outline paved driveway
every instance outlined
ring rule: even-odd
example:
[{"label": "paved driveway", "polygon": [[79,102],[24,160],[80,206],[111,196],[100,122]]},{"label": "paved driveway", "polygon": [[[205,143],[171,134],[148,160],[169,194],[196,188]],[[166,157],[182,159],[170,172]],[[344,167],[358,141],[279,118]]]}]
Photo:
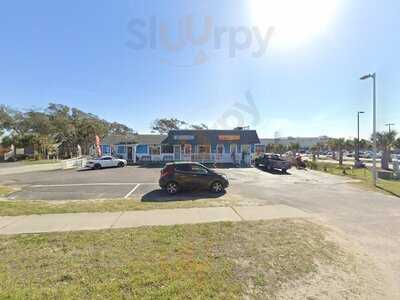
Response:
[{"label": "paved driveway", "polygon": [[131,198],[137,198],[158,188],[158,177],[161,169],[153,169],[134,167],[127,167],[125,168],[114,168],[98,170],[59,170],[0,176],[0,184],[14,185],[20,187],[21,191],[11,195],[9,198],[19,200],[69,200],[92,199]]},{"label": "paved driveway", "polygon": [[[391,284],[393,299],[400,299],[400,199],[392,196],[388,196],[381,193],[368,191],[352,184],[345,178],[312,171],[303,171],[293,170],[290,175],[271,174],[255,169],[228,169],[220,170],[230,178],[231,186],[226,194],[222,198],[235,200],[236,205],[275,205],[280,204],[299,209],[309,214],[313,214],[328,224],[342,230],[350,240],[355,241],[365,249],[370,256],[375,258],[385,277],[389,278]],[[0,183],[12,184],[22,186],[22,191],[11,195],[16,199],[73,199],[122,197],[139,199],[152,196],[153,200],[163,196],[158,190],[157,182],[160,169],[150,169],[134,167],[128,167],[123,169],[111,169],[95,171],[55,171],[5,176],[0,176]],[[193,196],[183,195],[181,199]]]}]

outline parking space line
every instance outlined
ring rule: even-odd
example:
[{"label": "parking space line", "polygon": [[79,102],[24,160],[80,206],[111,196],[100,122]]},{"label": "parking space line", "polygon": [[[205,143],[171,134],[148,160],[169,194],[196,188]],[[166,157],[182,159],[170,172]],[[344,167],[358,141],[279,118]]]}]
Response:
[{"label": "parking space line", "polygon": [[56,187],[70,187],[89,186],[123,186],[142,185],[157,185],[157,183],[84,183],[80,184],[59,184],[39,185],[30,185],[29,187],[33,188],[37,188]]},{"label": "parking space line", "polygon": [[137,189],[141,184],[137,184],[128,194],[126,194],[124,198],[126,199],[130,197]]}]

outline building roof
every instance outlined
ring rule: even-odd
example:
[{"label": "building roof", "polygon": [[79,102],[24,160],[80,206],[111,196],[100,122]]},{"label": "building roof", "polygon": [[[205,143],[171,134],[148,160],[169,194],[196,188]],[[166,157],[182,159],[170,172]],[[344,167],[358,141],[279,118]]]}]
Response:
[{"label": "building roof", "polygon": [[100,144],[109,145],[128,144],[136,144],[136,135],[130,134],[126,135],[109,135],[103,138],[103,139]]},{"label": "building roof", "polygon": [[140,135],[136,135],[136,140],[138,144],[139,144],[158,145],[162,143],[163,141],[167,136],[166,135],[148,134],[138,134]]},{"label": "building roof", "polygon": [[161,143],[166,137],[166,135],[146,134],[143,135],[139,134],[130,134],[128,135],[111,135],[107,136],[102,140],[102,144],[109,145],[130,144],[146,144],[150,145],[155,144],[161,144]]},{"label": "building roof", "polygon": [[226,143],[245,144],[259,144],[260,142],[256,130],[171,130],[168,135],[168,137],[161,143],[170,145],[179,144],[195,144],[199,145],[204,144],[222,144]]}]

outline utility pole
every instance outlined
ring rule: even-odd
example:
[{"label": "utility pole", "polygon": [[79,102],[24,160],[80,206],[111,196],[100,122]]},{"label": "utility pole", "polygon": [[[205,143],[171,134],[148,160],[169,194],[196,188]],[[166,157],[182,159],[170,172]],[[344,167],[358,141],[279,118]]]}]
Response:
[{"label": "utility pole", "polygon": [[389,128],[389,133],[391,133],[391,127],[396,125],[393,123],[388,123],[384,125]]}]

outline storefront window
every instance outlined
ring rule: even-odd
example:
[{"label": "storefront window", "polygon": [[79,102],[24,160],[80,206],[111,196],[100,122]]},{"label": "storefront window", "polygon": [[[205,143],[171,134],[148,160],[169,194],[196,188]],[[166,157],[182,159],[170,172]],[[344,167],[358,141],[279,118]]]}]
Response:
[{"label": "storefront window", "polygon": [[159,148],[162,148],[158,145],[151,145],[149,149],[150,149],[150,155],[160,155],[161,153],[161,149]]},{"label": "storefront window", "polygon": [[136,153],[139,154],[146,154],[148,153],[147,149],[148,151],[148,146],[146,145],[137,145],[136,148]]},{"label": "storefront window", "polygon": [[211,153],[211,145],[199,145],[198,148],[198,153]]},{"label": "storefront window", "polygon": [[250,152],[250,145],[242,145],[241,149],[242,153],[247,154],[251,153]]},{"label": "storefront window", "polygon": [[118,145],[117,148],[117,153],[120,154],[125,154],[126,152],[126,146],[124,145]]},{"label": "storefront window", "polygon": [[161,150],[162,153],[165,154],[173,154],[174,152],[173,146],[169,145],[162,145]]},{"label": "storefront window", "polygon": [[219,154],[223,154],[224,152],[224,145],[218,145],[217,148],[217,153]]},{"label": "storefront window", "polygon": [[237,145],[235,144],[231,144],[230,147],[230,153],[236,153],[237,151]]},{"label": "storefront window", "polygon": [[192,152],[192,145],[188,144],[184,146],[184,154],[191,154]]}]

